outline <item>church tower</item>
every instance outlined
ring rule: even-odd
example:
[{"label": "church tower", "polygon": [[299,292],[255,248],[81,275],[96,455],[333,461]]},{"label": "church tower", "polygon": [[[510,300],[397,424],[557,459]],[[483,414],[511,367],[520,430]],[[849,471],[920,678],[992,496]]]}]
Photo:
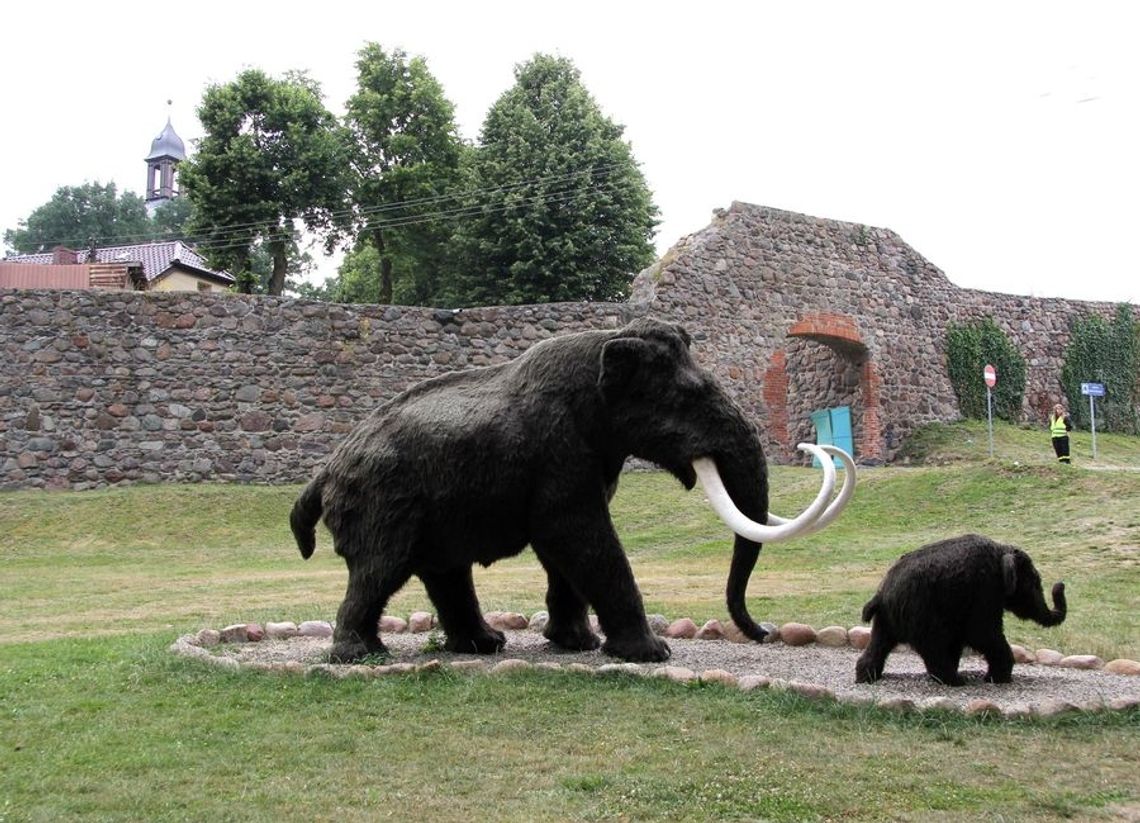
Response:
[{"label": "church tower", "polygon": [[149,154],[145,159],[148,167],[145,201],[148,213],[152,215],[157,208],[173,199],[178,194],[175,185],[175,171],[177,164],[186,158],[184,142],[174,131],[169,116],[163,131],[153,140]]}]

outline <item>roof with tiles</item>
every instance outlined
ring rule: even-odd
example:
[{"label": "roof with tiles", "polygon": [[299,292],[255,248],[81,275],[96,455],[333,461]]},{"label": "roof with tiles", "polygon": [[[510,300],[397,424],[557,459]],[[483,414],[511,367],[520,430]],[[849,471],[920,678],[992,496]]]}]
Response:
[{"label": "roof with tiles", "polygon": [[[140,262],[148,284],[153,282],[176,265],[220,282],[233,283],[235,278],[228,272],[211,270],[203,257],[181,241],[161,242],[96,248],[96,262],[105,263]],[[57,261],[53,252],[35,254],[17,255],[6,258],[4,262],[49,265]],[[88,262],[90,250],[75,250],[77,264]]]}]

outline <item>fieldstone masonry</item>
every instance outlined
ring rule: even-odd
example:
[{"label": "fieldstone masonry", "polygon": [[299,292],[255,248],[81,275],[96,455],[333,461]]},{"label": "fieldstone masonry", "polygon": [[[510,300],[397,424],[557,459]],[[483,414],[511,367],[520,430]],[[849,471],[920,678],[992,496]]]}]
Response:
[{"label": "fieldstone masonry", "polygon": [[378,404],[418,381],[444,372],[505,362],[543,338],[576,330],[616,328],[636,317],[650,315],[683,323],[694,336],[694,352],[760,424],[768,453],[776,461],[792,460],[795,442],[814,439],[808,414],[816,408],[851,405],[858,460],[889,460],[915,425],[959,416],[945,366],[945,326],[991,315],[1027,358],[1026,420],[1041,421],[1060,394],[1059,373],[1072,318],[1094,312],[1110,318],[1113,305],[960,290],[891,231],[738,203],[716,213],[711,226],[682,240],[636,279],[630,303],[560,304],[458,310],[331,304],[267,296],[111,291],[0,291],[0,487],[93,488],[124,483],[221,481],[279,483],[305,481],[347,430]]}]

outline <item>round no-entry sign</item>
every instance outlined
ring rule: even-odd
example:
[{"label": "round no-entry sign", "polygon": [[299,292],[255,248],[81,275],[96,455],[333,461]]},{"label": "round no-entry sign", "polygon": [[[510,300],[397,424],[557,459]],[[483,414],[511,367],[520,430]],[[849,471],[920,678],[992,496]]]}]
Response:
[{"label": "round no-entry sign", "polygon": [[995,386],[996,382],[996,369],[991,365],[987,364],[984,368],[984,378],[986,386],[991,388]]}]

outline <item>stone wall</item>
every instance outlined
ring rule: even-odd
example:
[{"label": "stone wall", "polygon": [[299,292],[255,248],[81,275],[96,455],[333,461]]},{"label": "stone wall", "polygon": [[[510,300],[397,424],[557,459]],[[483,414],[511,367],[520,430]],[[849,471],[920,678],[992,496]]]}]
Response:
[{"label": "stone wall", "polygon": [[299,482],[308,478],[342,435],[371,409],[413,383],[452,370],[505,362],[544,337],[582,329],[615,328],[646,313],[685,324],[694,337],[694,352],[760,424],[771,459],[793,460],[796,441],[813,438],[808,415],[816,408],[851,405],[859,460],[889,460],[910,430],[928,421],[957,419],[958,406],[945,371],[945,325],[992,315],[1028,360],[1025,419],[1040,421],[1060,392],[1059,375],[1071,319],[1092,311],[1111,317],[1111,304],[1031,298],[960,289],[891,231],[738,203],[718,213],[709,228],[685,238],[638,278],[629,304],[561,304],[452,310],[329,304],[272,297],[223,294],[81,291],[0,291],[0,488],[35,487],[84,489],[129,482]]},{"label": "stone wall", "polygon": [[453,311],[412,308],[326,304],[272,297],[219,294],[77,291],[0,291],[0,354],[0,487],[90,488],[128,482],[297,482],[307,479],[344,433],[375,406],[417,381],[452,370],[506,362],[542,338],[577,329],[619,327],[640,312],[636,307],[610,304],[566,304]]},{"label": "stone wall", "polygon": [[1113,304],[1026,297],[958,288],[892,231],[735,202],[728,210],[719,210],[709,228],[685,238],[635,281],[633,300],[648,303],[654,314],[680,320],[699,329],[699,355],[757,420],[768,421],[765,446],[773,457],[790,458],[796,441],[812,437],[808,413],[817,408],[850,404],[863,459],[890,459],[911,429],[927,422],[958,419],[958,406],[945,366],[945,327],[991,316],[1027,359],[1027,378],[1024,420],[1042,422],[1052,403],[1062,398],[1059,377],[1072,319],[1094,312],[1111,318]]}]

